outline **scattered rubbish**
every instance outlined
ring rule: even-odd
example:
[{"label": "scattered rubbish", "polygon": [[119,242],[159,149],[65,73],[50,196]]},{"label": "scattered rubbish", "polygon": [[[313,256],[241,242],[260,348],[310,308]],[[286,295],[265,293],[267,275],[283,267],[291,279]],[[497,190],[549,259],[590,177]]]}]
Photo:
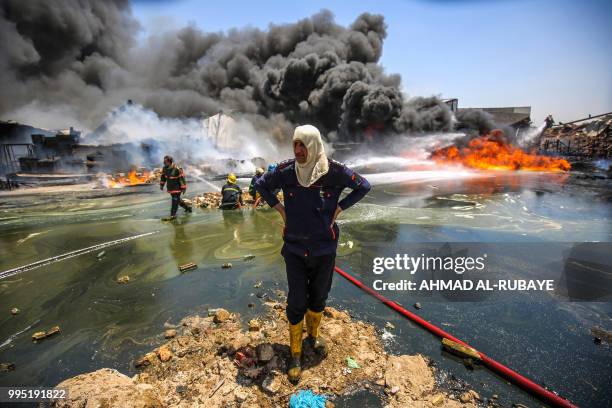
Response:
[{"label": "scattered rubbish", "polygon": [[262,286],[263,282],[262,281],[258,281],[252,286],[255,288],[260,288]]},{"label": "scattered rubbish", "polygon": [[117,279],[117,283],[121,284],[125,284],[130,282],[130,276],[129,278],[128,274]]},{"label": "scattered rubbish", "polygon": [[601,344],[602,340],[609,344],[612,344],[612,332],[601,328],[596,326],[593,326],[590,331],[591,331],[591,334],[594,338],[594,342],[597,344]]},{"label": "scattered rubbish", "polygon": [[178,332],[174,329],[169,329],[164,332],[164,338],[168,339],[176,337],[177,333]]},{"label": "scattered rubbish", "polygon": [[251,308],[255,307],[255,304],[254,303],[250,303],[249,302],[248,307]]},{"label": "scattered rubbish", "polygon": [[10,311],[12,315],[16,315],[20,313],[20,309],[16,308],[12,308],[11,311]]},{"label": "scattered rubbish", "polygon": [[220,308],[209,308],[207,312],[209,317],[211,317],[215,315]]},{"label": "scattered rubbish", "polygon": [[463,360],[463,365],[469,370],[474,370],[474,360],[471,358],[466,358],[464,359]]},{"label": "scattered rubbish", "polygon": [[396,328],[395,327],[392,323],[388,322],[386,322],[385,327],[392,330]]},{"label": "scattered rubbish", "polygon": [[32,335],[32,340],[35,342],[39,341],[60,332],[60,330],[59,326],[55,326],[45,332],[46,331],[43,331],[37,332]]},{"label": "scattered rubbish", "polygon": [[339,244],[340,247],[344,247],[346,246],[350,249],[352,249],[354,245],[353,241],[347,241],[347,242]]},{"label": "scattered rubbish", "polygon": [[325,408],[326,404],[327,397],[323,395],[316,394],[310,390],[304,390],[292,395],[289,402],[289,408]]},{"label": "scattered rubbish", "polygon": [[227,269],[232,268],[232,264],[230,263],[226,263],[222,265],[222,267],[223,269]]},{"label": "scattered rubbish", "polygon": [[249,347],[241,347],[237,352],[236,350],[234,362],[238,367],[248,368],[253,366],[256,363],[253,350]]},{"label": "scattered rubbish", "polygon": [[419,310],[423,308],[422,307],[420,303],[418,302],[417,301],[414,305],[415,309]]},{"label": "scattered rubbish", "polygon": [[257,319],[253,319],[251,320],[250,320],[248,325],[249,329],[249,331],[259,331],[261,328],[261,324]]},{"label": "scattered rubbish", "polygon": [[257,346],[256,349],[257,358],[259,362],[266,363],[270,361],[274,356],[274,350],[271,344],[267,343],[262,343]]},{"label": "scattered rubbish", "polygon": [[13,363],[0,363],[0,372],[7,372],[15,370],[15,364]]},{"label": "scattered rubbish", "polygon": [[218,308],[214,314],[214,319],[212,320],[216,323],[222,323],[228,320],[231,316],[229,312],[227,310],[220,308],[219,310]]},{"label": "scattered rubbish", "polygon": [[381,337],[384,344],[387,345],[392,342],[395,338],[395,335],[385,329],[383,329],[383,332]]},{"label": "scattered rubbish", "polygon": [[398,386],[393,386],[390,390],[390,394],[393,395],[397,394],[400,390],[400,387]]},{"label": "scattered rubbish", "polygon": [[246,261],[253,260],[255,257],[256,256],[252,254],[248,254],[243,257],[243,260]]},{"label": "scattered rubbish", "polygon": [[359,364],[350,356],[349,355],[346,359],[346,361],[348,368],[352,369],[356,369],[360,368]]},{"label": "scattered rubbish", "polygon": [[215,386],[214,388],[208,396],[208,398],[211,398],[221,387],[224,383],[225,382],[225,378],[222,378]]},{"label": "scattered rubbish", "polygon": [[263,380],[262,385],[262,389],[267,392],[271,394],[276,394],[281,386],[281,382],[279,377],[275,375],[271,374],[272,375],[269,375]]},{"label": "scattered rubbish", "polygon": [[522,404],[518,403],[514,403],[512,406],[512,408],[528,408],[528,407]]},{"label": "scattered rubbish", "polygon": [[97,254],[97,258],[100,259],[102,259],[104,257],[105,253],[105,251],[101,251],[101,252]]},{"label": "scattered rubbish", "polygon": [[443,347],[447,350],[462,357],[469,358],[476,360],[481,360],[480,354],[474,349],[455,342],[446,338],[442,338],[442,343]]},{"label": "scattered rubbish", "polygon": [[195,263],[191,262],[183,265],[181,265],[179,266],[179,270],[180,272],[184,272],[189,270],[196,269],[197,267],[197,265]]}]

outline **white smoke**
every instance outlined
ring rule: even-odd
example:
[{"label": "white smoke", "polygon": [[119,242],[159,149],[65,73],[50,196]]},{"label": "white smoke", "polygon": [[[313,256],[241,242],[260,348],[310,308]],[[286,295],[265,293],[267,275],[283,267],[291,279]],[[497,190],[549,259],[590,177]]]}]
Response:
[{"label": "white smoke", "polygon": [[214,120],[206,121],[195,118],[175,118],[161,117],[153,111],[137,104],[127,104],[108,113],[101,125],[94,131],[85,135],[83,143],[99,145],[130,144],[134,147],[129,149],[135,161],[143,160],[144,154],[139,155],[137,150],[143,145],[149,146],[160,159],[165,155],[170,155],[183,163],[199,164],[207,163],[215,167],[215,172],[222,172],[225,165],[218,162],[231,159],[235,161],[235,171],[255,171],[255,165],[249,160],[259,157],[269,162],[281,159],[283,149],[278,147],[272,136],[256,130],[248,120],[241,118],[233,119],[225,115],[223,120],[230,122],[232,126],[222,126],[219,131],[210,124]]}]

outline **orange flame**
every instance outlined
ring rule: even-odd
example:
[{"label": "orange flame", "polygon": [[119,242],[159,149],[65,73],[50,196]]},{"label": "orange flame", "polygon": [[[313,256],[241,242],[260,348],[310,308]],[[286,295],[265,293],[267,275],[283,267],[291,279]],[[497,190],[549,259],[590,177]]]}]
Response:
[{"label": "orange flame", "polygon": [[473,139],[468,143],[467,147],[459,148],[454,145],[436,150],[431,154],[431,159],[439,163],[452,164],[460,164],[470,168],[490,170],[512,170],[545,171],[561,172],[570,170],[570,163],[563,159],[549,157],[526,152],[508,143],[503,136],[503,132],[494,129],[490,134]]},{"label": "orange flame", "polygon": [[107,186],[110,188],[118,188],[137,185],[146,184],[150,183],[150,172],[146,171],[141,173],[137,173],[136,169],[132,168],[128,173],[127,176],[122,176],[124,177],[118,175],[107,179]]}]

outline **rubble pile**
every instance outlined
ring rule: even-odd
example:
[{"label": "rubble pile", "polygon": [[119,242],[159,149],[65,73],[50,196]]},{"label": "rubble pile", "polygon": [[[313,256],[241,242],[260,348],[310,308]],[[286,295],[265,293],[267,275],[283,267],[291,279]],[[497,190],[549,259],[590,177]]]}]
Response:
[{"label": "rubble pile", "polygon": [[[209,192],[198,195],[188,202],[196,207],[205,208],[219,208],[221,202],[222,196],[220,192]],[[243,203],[248,204],[253,204],[254,202],[251,196],[248,192],[242,191],[242,197]],[[260,200],[258,203],[258,207],[264,206],[266,201]],[[282,192],[278,192],[277,197],[282,201],[283,199]]]},{"label": "rubble pile", "polygon": [[612,113],[599,118],[579,123],[570,123],[557,126],[547,129],[542,133],[539,142],[539,149],[543,151],[557,151],[568,155],[595,158],[607,158],[612,157]]},{"label": "rubble pile", "polygon": [[475,391],[463,390],[450,394],[436,389],[433,368],[422,355],[391,356],[385,352],[380,338],[372,325],[351,319],[348,313],[331,308],[326,308],[322,331],[330,347],[328,358],[322,359],[304,342],[304,371],[300,382],[295,387],[287,379],[285,362],[290,352],[287,343],[288,325],[282,303],[267,301],[268,313],[245,324],[237,315],[218,308],[211,317],[192,316],[185,318],[170,336],[165,333],[168,342],[139,359],[135,365],[143,370],[131,378],[114,370],[104,369],[65,380],[57,387],[68,388],[69,399],[55,402],[55,407],[99,406],[112,407],[192,407],[196,406],[217,407],[266,407],[287,406],[291,395],[300,390],[309,390],[332,400],[337,396],[363,389],[376,390],[389,407],[419,406],[424,407],[475,407],[480,397]]}]

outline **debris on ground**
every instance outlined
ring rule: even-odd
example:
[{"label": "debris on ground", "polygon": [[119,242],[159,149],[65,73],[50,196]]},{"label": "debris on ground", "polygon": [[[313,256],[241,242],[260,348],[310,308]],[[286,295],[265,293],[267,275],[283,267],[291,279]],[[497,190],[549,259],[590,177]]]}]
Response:
[{"label": "debris on ground", "polygon": [[224,269],[228,269],[232,268],[232,264],[230,263],[226,263],[222,265],[223,270]]},{"label": "debris on ground", "polygon": [[318,408],[325,408],[327,398],[323,395],[318,395],[309,390],[300,391],[290,397],[289,408],[301,408],[305,407]]},{"label": "debris on ground", "polygon": [[12,308],[11,311],[10,311],[12,315],[16,315],[20,313],[20,309],[16,308]]},{"label": "debris on ground", "polygon": [[590,331],[591,331],[591,335],[592,335],[596,344],[601,344],[602,340],[609,344],[612,344],[612,331],[609,331],[596,326],[593,326]]},{"label": "debris on ground", "polygon": [[231,318],[231,315],[227,310],[220,308],[215,311],[213,321],[218,324],[223,323]]},{"label": "debris on ground", "polygon": [[[220,192],[208,192],[199,195],[193,198],[192,203],[195,207],[216,209],[220,207],[222,196]],[[246,204],[253,204],[254,202],[251,196],[247,191],[242,191],[242,201]],[[283,201],[283,196],[282,192],[278,192],[277,196],[280,201]],[[259,200],[258,207],[262,207],[266,204],[264,200]]]},{"label": "debris on ground", "polygon": [[[371,386],[383,387],[386,392],[381,395],[383,404],[391,408],[408,406],[466,408],[476,408],[476,403],[460,403],[458,398],[435,388],[434,369],[425,357],[418,355],[393,356],[386,353],[374,326],[351,318],[348,313],[327,307],[321,329],[329,348],[328,356],[322,360],[313,349],[309,342],[304,341],[303,354],[304,369],[300,382],[295,386],[288,381],[286,374],[289,351],[287,335],[288,327],[283,304],[267,300],[265,313],[257,318],[261,327],[257,332],[245,329],[239,315],[217,308],[212,316],[190,316],[183,319],[174,338],[137,360],[135,364],[141,371],[131,378],[110,369],[104,369],[67,379],[57,386],[68,390],[68,400],[56,401],[54,407],[103,406],[108,408],[129,406],[150,407],[267,407],[288,406],[292,395],[309,391],[316,395],[324,395],[330,399]],[[347,356],[354,360],[358,358],[360,368],[347,371]]]},{"label": "debris on ground", "polygon": [[395,326],[390,322],[386,322],[385,327],[386,328],[391,329],[389,330],[394,330],[395,328]]},{"label": "debris on ground", "polygon": [[419,310],[422,309],[422,305],[418,302],[417,301],[414,305],[415,309]]},{"label": "debris on ground", "polygon": [[197,267],[197,265],[195,263],[192,262],[182,265],[179,266],[179,271],[182,272],[183,272],[198,268]]},{"label": "debris on ground", "polygon": [[260,288],[262,286],[263,282],[261,281],[257,281],[253,286],[253,288]]},{"label": "debris on ground", "polygon": [[117,280],[117,283],[121,284],[125,284],[130,282],[130,277],[126,275],[121,277],[120,276]]},{"label": "debris on ground", "polygon": [[250,320],[248,325],[249,331],[258,331],[261,329],[261,325],[259,321],[257,319],[253,319],[251,320]]},{"label": "debris on ground", "polygon": [[44,331],[36,332],[32,335],[32,339],[35,343],[60,332],[60,330],[59,326],[55,326],[48,330],[49,331]]},{"label": "debris on ground", "polygon": [[346,359],[346,363],[348,368],[352,369],[356,369],[360,368],[359,364],[350,356],[349,355]]},{"label": "debris on ground", "polygon": [[13,363],[0,363],[0,372],[7,372],[15,370],[15,364]]},{"label": "debris on ground", "polygon": [[256,256],[252,254],[247,254],[249,255],[245,255],[243,258],[244,261],[248,261],[253,260]]},{"label": "debris on ground", "polygon": [[169,339],[176,337],[177,333],[178,332],[174,329],[169,329],[164,332],[164,338]]}]

